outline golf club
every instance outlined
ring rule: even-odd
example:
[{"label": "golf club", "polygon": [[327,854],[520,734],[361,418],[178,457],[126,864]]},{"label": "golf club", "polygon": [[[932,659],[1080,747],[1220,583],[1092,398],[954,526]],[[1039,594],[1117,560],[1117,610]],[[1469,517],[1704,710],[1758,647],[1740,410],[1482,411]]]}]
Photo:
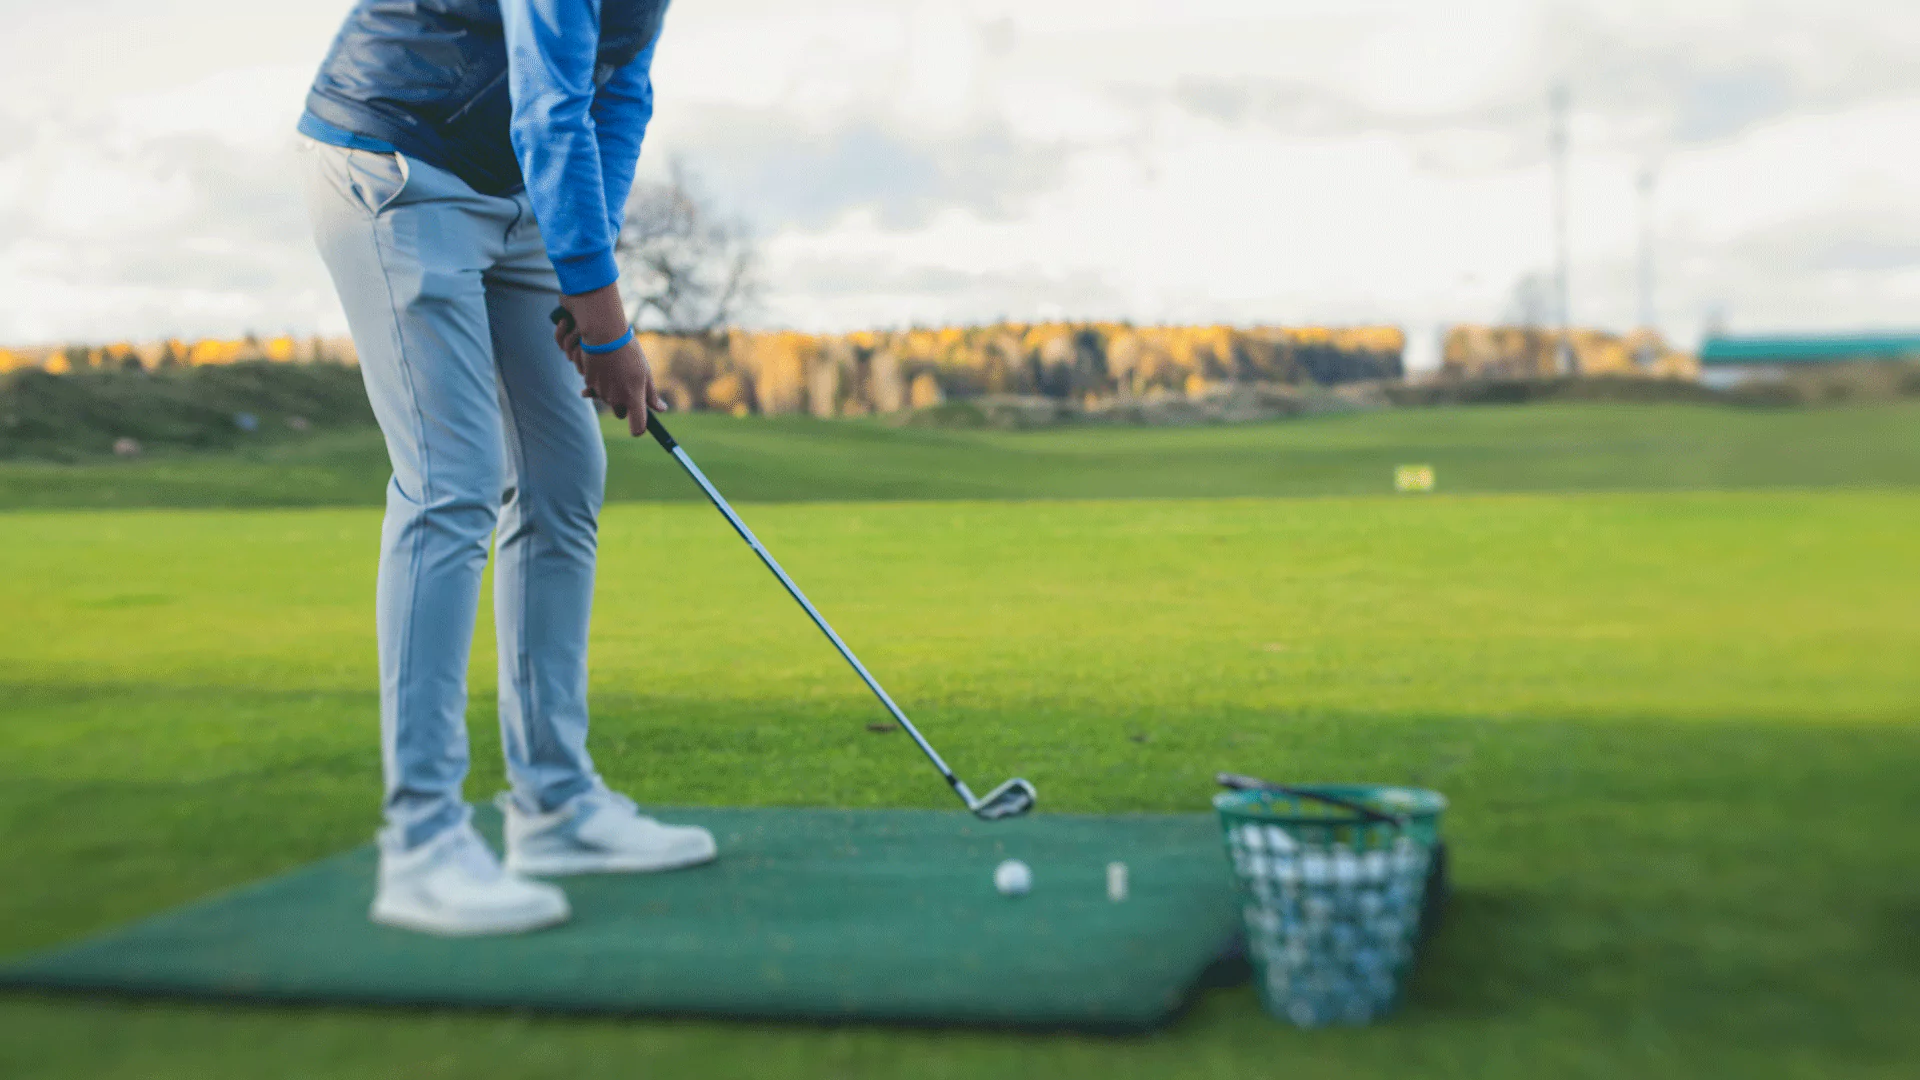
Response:
[{"label": "golf club", "polygon": [[[971,812],[987,821],[1022,815],[1032,809],[1038,799],[1034,785],[1019,777],[1006,781],[977,798],[934,749],[736,513],[659,420],[658,413],[649,413],[646,430],[680,465],[794,599],[939,772]],[[550,317],[557,326],[571,319],[565,309],[556,309]]]}]

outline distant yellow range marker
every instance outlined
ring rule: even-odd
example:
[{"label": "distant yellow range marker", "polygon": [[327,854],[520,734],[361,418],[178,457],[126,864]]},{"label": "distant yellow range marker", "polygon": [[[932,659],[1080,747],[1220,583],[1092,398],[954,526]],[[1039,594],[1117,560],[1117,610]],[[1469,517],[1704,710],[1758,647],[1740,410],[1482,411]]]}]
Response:
[{"label": "distant yellow range marker", "polygon": [[1400,465],[1395,468],[1394,477],[1394,484],[1396,491],[1405,493],[1434,491],[1435,482],[1435,469],[1430,465]]}]

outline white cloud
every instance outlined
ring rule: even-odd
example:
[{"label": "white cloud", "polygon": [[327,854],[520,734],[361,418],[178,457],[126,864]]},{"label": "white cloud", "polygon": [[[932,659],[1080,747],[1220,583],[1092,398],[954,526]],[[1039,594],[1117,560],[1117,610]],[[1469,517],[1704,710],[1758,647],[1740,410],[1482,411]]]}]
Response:
[{"label": "white cloud", "polygon": [[[1895,0],[1814,5],[1776,0],[1419,3],[1414,0],[1130,0],[1013,2],[688,0],[672,10],[656,67],[658,110],[645,168],[679,156],[764,236],[775,321],[815,328],[1055,315],[1252,321],[1389,320],[1420,326],[1501,316],[1517,280],[1549,263],[1545,89],[1564,78],[1577,99],[1573,219],[1577,319],[1619,326],[1631,321],[1637,173],[1658,161],[1662,321],[1685,336],[1715,307],[1741,327],[1909,325],[1920,290],[1920,208],[1910,194],[1920,131],[1920,75],[1908,55],[1920,32],[1920,9]],[[341,327],[299,207],[290,124],[345,4],[286,7],[231,0],[0,0],[0,296],[0,341]]]}]

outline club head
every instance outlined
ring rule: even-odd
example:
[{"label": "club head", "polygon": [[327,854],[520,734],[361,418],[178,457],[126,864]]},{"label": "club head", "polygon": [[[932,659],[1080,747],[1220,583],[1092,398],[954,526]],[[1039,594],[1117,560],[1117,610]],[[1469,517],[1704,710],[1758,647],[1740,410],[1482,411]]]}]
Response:
[{"label": "club head", "polygon": [[1037,800],[1037,793],[1033,785],[1024,779],[1015,778],[1007,781],[992,790],[972,804],[970,808],[974,814],[984,820],[997,820],[1025,814],[1033,808]]}]

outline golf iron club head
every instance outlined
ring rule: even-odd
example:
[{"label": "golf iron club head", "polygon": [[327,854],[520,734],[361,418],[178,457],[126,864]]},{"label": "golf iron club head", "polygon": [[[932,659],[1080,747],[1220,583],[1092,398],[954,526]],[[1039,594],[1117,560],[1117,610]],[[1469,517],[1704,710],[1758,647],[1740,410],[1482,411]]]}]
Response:
[{"label": "golf iron club head", "polygon": [[983,820],[996,820],[1023,815],[1033,808],[1037,800],[1037,793],[1033,785],[1024,779],[1015,778],[1005,782],[970,804],[970,810]]}]

